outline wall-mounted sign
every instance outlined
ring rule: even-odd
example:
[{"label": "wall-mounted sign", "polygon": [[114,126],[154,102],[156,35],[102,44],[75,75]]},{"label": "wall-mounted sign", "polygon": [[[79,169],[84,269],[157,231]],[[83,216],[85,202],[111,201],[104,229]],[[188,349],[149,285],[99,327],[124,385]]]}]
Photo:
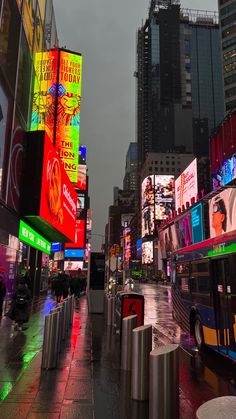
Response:
[{"label": "wall-mounted sign", "polygon": [[63,50],[60,50],[59,67],[58,99],[56,125],[56,146],[59,155],[63,162],[66,171],[70,179],[70,181],[76,183],[78,179],[79,144],[80,130],[80,110],[81,94],[82,72],[82,55]]},{"label": "wall-mounted sign", "polygon": [[20,221],[19,232],[19,239],[24,242],[33,247],[45,253],[50,254],[51,248],[51,243],[48,241],[22,220]]},{"label": "wall-mounted sign", "polygon": [[57,252],[61,251],[61,248],[62,246],[60,242],[53,242],[51,245],[51,252]]},{"label": "wall-mounted sign", "polygon": [[65,249],[65,258],[73,258],[82,259],[83,261],[84,255],[84,249]]},{"label": "wall-mounted sign", "polygon": [[142,264],[149,264],[153,263],[154,258],[153,243],[152,241],[149,241],[142,243]]},{"label": "wall-mounted sign", "polygon": [[182,205],[186,205],[186,202],[191,202],[191,198],[195,198],[198,193],[198,189],[197,168],[197,159],[194,159],[190,164],[175,181],[175,207],[177,211],[179,209],[177,208],[182,208]]},{"label": "wall-mounted sign", "polygon": [[86,220],[77,220],[76,222],[75,237],[74,242],[70,243],[66,243],[65,247],[68,248],[84,248],[85,246],[85,230]]},{"label": "wall-mounted sign", "polygon": [[28,133],[26,158],[24,172],[24,188],[22,196],[22,211],[25,216],[31,220],[31,224],[37,225],[38,230],[40,231],[48,238],[52,241],[57,241],[64,242],[69,240],[74,241],[76,216],[77,195],[64,169],[61,161],[53,146],[47,136],[41,131]]},{"label": "wall-mounted sign", "polygon": [[199,203],[191,209],[192,229],[192,240],[193,244],[196,243],[202,242],[204,240],[203,227],[203,220],[202,209],[202,205],[203,204]]},{"label": "wall-mounted sign", "polygon": [[219,236],[224,233],[230,232],[236,230],[236,189],[231,188],[227,188],[209,201],[209,213],[210,233],[210,237],[213,238]]}]

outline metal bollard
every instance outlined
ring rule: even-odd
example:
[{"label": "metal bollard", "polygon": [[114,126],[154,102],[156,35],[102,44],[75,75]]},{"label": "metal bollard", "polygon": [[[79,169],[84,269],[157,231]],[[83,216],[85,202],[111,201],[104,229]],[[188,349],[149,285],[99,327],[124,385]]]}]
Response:
[{"label": "metal bollard", "polygon": [[67,319],[68,328],[70,327],[71,311],[71,298],[70,295],[67,299],[68,310],[68,314]]},{"label": "metal bollard", "polygon": [[224,419],[235,418],[236,406],[236,397],[234,396],[225,396],[216,398],[213,399],[208,401],[199,407],[196,413],[196,418],[199,419],[207,419],[211,418],[218,419]]},{"label": "metal bollard", "polygon": [[114,303],[113,304],[114,298],[115,297],[110,297],[108,298],[107,309],[107,325],[110,326],[112,325],[113,313],[113,311],[112,311]]},{"label": "metal bollard", "polygon": [[149,384],[149,355],[152,349],[152,325],[146,325],[135,328],[132,333],[132,363],[131,386],[131,398],[135,400],[142,400],[140,401],[148,400]]},{"label": "metal bollard", "polygon": [[41,367],[44,369],[49,369],[57,367],[58,357],[58,351],[59,329],[59,324],[60,320],[59,316],[59,312],[55,312],[45,317],[44,338],[43,344],[42,361]]},{"label": "metal bollard", "polygon": [[60,307],[56,307],[50,311],[50,314],[57,313],[58,311],[59,315],[59,323],[58,340],[58,353],[62,352],[61,351],[62,339],[62,325],[63,317],[62,308]]},{"label": "metal bollard", "polygon": [[60,303],[59,302],[58,307],[61,307],[62,313],[62,331],[61,336],[62,334],[62,340],[65,340],[66,334],[66,322],[65,315],[66,317],[65,307],[65,303],[64,301]]},{"label": "metal bollard", "polygon": [[137,315],[133,315],[122,319],[122,332],[121,353],[121,369],[124,370],[129,371],[131,370],[132,356],[132,336],[133,328],[134,330],[137,326],[137,321],[138,317]]},{"label": "metal bollard", "polygon": [[159,419],[160,417],[163,419],[179,419],[179,346],[175,344],[171,344],[166,346],[155,349],[150,354],[150,369],[149,392],[149,419]]},{"label": "metal bollard", "polygon": [[70,323],[71,327],[73,325],[74,311],[74,296],[71,296],[71,304],[70,319]]}]

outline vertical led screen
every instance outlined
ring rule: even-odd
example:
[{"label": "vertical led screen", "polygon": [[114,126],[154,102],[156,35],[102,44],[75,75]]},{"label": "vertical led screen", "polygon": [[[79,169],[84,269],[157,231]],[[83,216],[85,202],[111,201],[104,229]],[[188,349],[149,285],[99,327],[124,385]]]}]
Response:
[{"label": "vertical led screen", "polygon": [[210,237],[213,238],[219,236],[224,233],[230,232],[236,229],[236,189],[228,188],[223,191],[217,195],[209,201],[209,213],[210,233]]},{"label": "vertical led screen", "polygon": [[85,220],[77,220],[76,223],[75,239],[73,243],[66,243],[66,248],[85,248]]},{"label": "vertical led screen", "polygon": [[76,183],[78,179],[79,144],[80,128],[80,110],[81,92],[82,70],[82,55],[77,54],[62,50],[60,50],[58,88],[58,101],[57,110],[56,133],[56,147],[59,155],[63,162],[66,171],[72,183]]},{"label": "vertical led screen", "polygon": [[143,180],[142,187],[142,199],[141,203],[142,207],[142,237],[154,235],[155,225],[155,220],[158,221],[164,220],[172,213],[174,201],[174,176],[168,175],[150,175]]},{"label": "vertical led screen", "polygon": [[204,237],[203,232],[203,222],[202,205],[203,204],[199,203],[191,209],[192,229],[192,242],[194,243],[198,243],[202,241],[203,241]]},{"label": "vertical led screen", "polygon": [[198,192],[197,166],[197,159],[194,159],[190,164],[175,181],[175,207],[177,211],[179,209],[177,208],[182,208],[182,205],[186,205],[186,202],[191,202],[191,198],[193,197],[195,198]]},{"label": "vertical led screen", "polygon": [[57,49],[52,51],[44,52],[39,52],[35,54],[34,65],[35,72],[34,85],[33,98],[31,122],[31,131],[40,130],[45,130],[52,143],[54,139],[55,108],[56,104],[57,86],[58,58],[59,52]]},{"label": "vertical led screen", "polygon": [[3,165],[4,161],[3,160],[4,156],[5,142],[7,134],[8,116],[8,99],[3,90],[1,86],[0,87],[0,196],[1,194],[2,181],[3,169]]},{"label": "vertical led screen", "polygon": [[125,228],[124,231],[124,245],[125,257],[125,261],[128,263],[130,261],[131,257],[131,235],[130,228]]},{"label": "vertical led screen", "polygon": [[153,242],[151,241],[146,242],[142,243],[142,264],[149,264],[153,263]]},{"label": "vertical led screen", "polygon": [[85,165],[79,165],[78,170],[78,176],[77,181],[75,185],[80,191],[86,191],[87,187],[87,166]]}]

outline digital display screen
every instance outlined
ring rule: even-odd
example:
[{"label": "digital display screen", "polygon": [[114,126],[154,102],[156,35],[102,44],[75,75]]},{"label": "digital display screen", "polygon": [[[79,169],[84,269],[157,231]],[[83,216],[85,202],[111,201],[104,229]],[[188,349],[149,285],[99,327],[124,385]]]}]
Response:
[{"label": "digital display screen", "polygon": [[192,231],[191,214],[192,213],[188,212],[179,219],[176,224],[177,224],[177,233],[178,237],[179,247],[182,248],[189,246],[192,244]]},{"label": "digital display screen", "polygon": [[74,185],[81,191],[86,191],[87,185],[87,166],[85,165],[79,165],[78,170],[78,176],[77,183]]},{"label": "digital display screen", "polygon": [[142,239],[138,239],[136,242],[136,245],[137,257],[141,259],[142,255]]},{"label": "digital display screen", "polygon": [[84,257],[84,250],[82,249],[66,249],[65,252],[65,258],[79,258],[83,259]]},{"label": "digital display screen", "polygon": [[210,237],[213,238],[219,236],[224,233],[229,232],[236,230],[236,189],[231,188],[227,188],[209,201],[209,213],[210,233]]},{"label": "digital display screen", "polygon": [[19,239],[24,242],[37,249],[45,253],[50,254],[51,248],[51,243],[49,242],[38,233],[31,227],[21,220],[20,219],[19,234]]},{"label": "digital display screen", "polygon": [[53,242],[51,246],[51,250],[52,252],[56,252],[61,251],[61,248],[62,246],[60,242]]},{"label": "digital display screen", "polygon": [[203,241],[204,240],[203,227],[203,222],[202,205],[203,204],[199,203],[191,209],[192,230],[192,242],[194,243],[198,243]]},{"label": "digital display screen", "polygon": [[195,198],[198,193],[198,189],[197,166],[197,159],[194,159],[190,164],[175,181],[175,207],[177,211],[179,209],[177,208],[182,208],[182,205],[186,205],[186,202],[191,202],[191,198]]},{"label": "digital display screen", "polygon": [[67,271],[78,271],[78,269],[83,269],[83,261],[64,261],[64,270]]},{"label": "digital display screen", "polygon": [[153,242],[151,241],[146,242],[142,243],[142,264],[149,264],[153,263]]},{"label": "digital display screen", "polygon": [[73,243],[66,243],[65,247],[68,248],[85,248],[85,220],[77,220],[76,222],[75,239]]},{"label": "digital display screen", "polygon": [[79,145],[80,129],[80,112],[81,94],[82,72],[82,56],[78,54],[62,50],[60,50],[59,65],[58,99],[56,125],[56,147],[59,155],[63,162],[66,171],[69,177],[71,182],[76,183],[78,178]]},{"label": "digital display screen", "polygon": [[79,146],[79,164],[86,164],[86,160],[87,150],[86,146],[81,146],[83,145]]},{"label": "digital display screen", "polygon": [[125,256],[125,261],[128,262],[130,261],[131,257],[131,237],[130,228],[125,228],[124,231],[124,238]]}]

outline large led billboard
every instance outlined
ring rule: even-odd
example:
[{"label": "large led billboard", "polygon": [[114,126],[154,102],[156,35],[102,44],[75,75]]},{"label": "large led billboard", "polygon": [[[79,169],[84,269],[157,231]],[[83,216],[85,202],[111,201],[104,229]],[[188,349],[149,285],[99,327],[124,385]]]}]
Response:
[{"label": "large led billboard", "polygon": [[66,171],[71,181],[72,182],[76,183],[78,179],[79,144],[80,128],[80,111],[81,93],[82,71],[82,55],[63,50],[60,50],[59,67],[57,107],[56,128],[56,147],[59,155],[63,162]]},{"label": "large led billboard", "polygon": [[64,270],[67,271],[77,271],[79,269],[83,269],[83,261],[64,261]]},{"label": "large led billboard", "polygon": [[68,248],[85,248],[85,236],[86,232],[85,228],[86,224],[85,225],[86,220],[77,220],[76,222],[75,237],[73,242],[71,243],[66,243],[65,247]]},{"label": "large led billboard", "polygon": [[28,133],[27,150],[24,171],[24,175],[22,199],[22,211],[25,216],[30,219],[32,224],[36,225],[42,233],[53,241],[74,241],[76,223],[77,195],[64,169],[61,161],[53,146],[47,136],[42,130],[38,132]]},{"label": "large led billboard", "polygon": [[148,241],[143,243],[142,244],[142,264],[149,264],[153,263],[153,243],[152,241]]},{"label": "large led billboard", "polygon": [[153,235],[155,230],[155,221],[159,221],[164,220],[172,213],[174,200],[174,176],[168,175],[151,175],[146,177],[142,183],[141,199],[142,211],[142,237]]},{"label": "large led billboard", "polygon": [[131,257],[131,231],[129,227],[128,227],[124,229],[124,247],[125,261],[128,263],[130,261]]},{"label": "large led billboard", "polygon": [[195,198],[198,193],[198,189],[197,168],[197,159],[194,159],[190,164],[175,181],[175,209],[178,210],[178,208],[182,208],[182,205],[186,205],[186,202],[191,202],[191,198]]},{"label": "large led billboard", "polygon": [[52,143],[54,139],[55,111],[57,91],[57,76],[58,70],[59,50],[56,49],[48,52],[39,52],[35,53],[34,64],[35,75],[34,80],[33,101],[32,106],[31,125],[30,129],[33,131],[40,130],[45,130]]},{"label": "large led billboard", "polygon": [[224,233],[230,232],[236,229],[236,189],[231,188],[227,188],[213,198],[209,202],[209,213],[210,233],[210,237],[213,238],[219,236]]}]

